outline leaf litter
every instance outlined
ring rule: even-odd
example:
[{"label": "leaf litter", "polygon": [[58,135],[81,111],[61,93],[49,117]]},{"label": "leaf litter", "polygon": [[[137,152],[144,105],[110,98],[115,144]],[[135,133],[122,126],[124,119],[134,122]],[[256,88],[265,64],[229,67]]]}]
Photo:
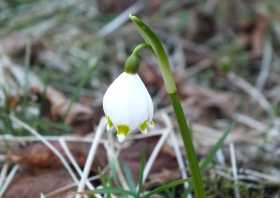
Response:
[{"label": "leaf litter", "polygon": [[[50,139],[51,144],[60,151],[63,156],[67,158],[57,139],[53,131],[64,131],[60,124],[65,124],[70,127],[65,137],[69,149],[79,165],[83,168],[90,145],[92,135],[102,115],[101,98],[106,86],[122,69],[115,64],[123,62],[122,57],[129,53],[130,45],[138,41],[129,24],[124,24],[96,43],[94,37],[99,28],[107,24],[98,17],[105,16],[108,23],[112,19],[111,12],[120,13],[130,6],[134,2],[97,1],[95,8],[90,1],[63,1],[59,3],[47,1],[37,2],[31,0],[26,3],[0,3],[4,8],[0,44],[1,48],[0,67],[0,85],[1,111],[0,166],[6,162],[11,166],[15,164],[19,167],[4,197],[37,197],[42,193],[47,197],[60,188],[71,185],[67,190],[49,197],[71,197],[76,190],[70,177],[58,158],[44,145],[35,138],[18,133],[19,129],[6,119],[12,112]],[[228,144],[235,143],[236,166],[241,193],[244,197],[265,197],[275,195],[279,192],[279,182],[274,175],[279,175],[278,162],[279,103],[277,91],[279,87],[279,55],[278,13],[274,11],[280,8],[272,2],[230,3],[221,4],[211,0],[204,4],[175,2],[153,1],[146,5],[141,12],[160,34],[171,57],[176,57],[176,62],[180,63],[173,70],[186,113],[192,122],[196,147],[201,160],[206,155],[232,121],[236,122],[236,126],[225,142],[211,170],[207,171],[207,189],[215,197],[233,197],[234,185]],[[134,135],[124,146],[112,141],[108,142],[116,149],[120,163],[125,162],[131,170],[135,182],[139,176],[141,153],[145,153],[147,158],[151,155],[158,141],[157,130],[161,131],[164,127],[163,121],[158,119],[156,129],[151,130],[154,134],[144,136]],[[155,188],[164,183],[181,177],[174,149],[166,142],[162,147],[153,165],[145,185],[150,188]],[[154,61],[148,54],[144,53],[140,74],[153,96],[157,110],[167,112],[177,130],[167,96],[164,91],[161,78]],[[100,175],[109,175],[107,153],[103,138],[98,148],[94,164],[91,168],[91,176]],[[264,69],[261,60],[265,58],[265,43],[268,39],[272,42],[272,61],[262,90],[256,94],[255,81]],[[90,80],[83,84],[78,97],[73,96],[83,77],[81,66],[89,66],[98,58],[98,67]],[[120,44],[116,44],[120,39],[124,41],[123,56],[116,57],[116,51],[121,51]],[[92,183],[98,187],[102,182],[102,178]],[[181,61],[178,54],[180,50],[185,54]],[[46,127],[42,127],[42,121],[48,123]],[[36,117],[43,120],[33,123]],[[36,12],[26,12],[26,8]],[[157,19],[163,18],[164,23]],[[182,46],[178,46],[178,39]]]}]

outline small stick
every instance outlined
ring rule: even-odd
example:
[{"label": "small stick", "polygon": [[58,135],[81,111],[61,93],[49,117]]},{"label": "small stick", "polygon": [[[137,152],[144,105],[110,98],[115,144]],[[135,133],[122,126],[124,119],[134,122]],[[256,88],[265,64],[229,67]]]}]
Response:
[{"label": "small stick", "polygon": [[129,14],[135,14],[140,11],[140,10],[144,8],[144,4],[143,1],[139,1],[137,2],[128,8],[124,11],[118,16],[113,20],[102,28],[101,29],[98,33],[97,35],[101,37],[105,37],[106,36],[112,32],[126,22],[129,18]]},{"label": "small stick", "polygon": [[46,198],[44,194],[42,193],[40,193],[40,198]]},{"label": "small stick", "polygon": [[6,159],[6,155],[0,155],[0,161],[4,161]]},{"label": "small stick", "polygon": [[257,79],[256,86],[259,91],[262,91],[267,79],[269,75],[270,66],[272,61],[272,55],[273,51],[272,48],[271,41],[268,40],[265,44],[264,48],[262,61],[261,66],[261,70]]},{"label": "small stick", "polygon": [[[72,183],[67,185],[66,185],[46,194],[46,197],[51,197],[58,194],[70,189],[78,185],[76,183]],[[100,178],[100,175],[98,175],[88,178],[88,181],[94,181]]]},{"label": "small stick", "polygon": [[171,128],[168,116],[166,114],[162,114],[163,118],[167,125],[166,129],[163,133],[160,139],[157,143],[157,144],[154,149],[150,157],[145,166],[143,174],[143,182],[142,180],[143,184],[147,178],[150,171],[154,162],[162,147],[164,143],[169,135],[171,131]]},{"label": "small stick", "polygon": [[[91,143],[92,141],[92,137],[86,137],[68,136],[44,136],[45,139],[49,141],[58,141],[59,138],[63,137],[63,139],[67,142],[80,142]],[[3,135],[0,135],[0,142],[3,141],[15,142],[30,141],[30,142],[34,141],[38,141],[38,139],[37,137],[29,136],[14,136],[7,134]],[[149,137],[157,136],[161,135],[164,130],[162,129],[156,129],[155,131],[151,131],[151,133],[145,134],[137,134],[134,136],[128,136],[127,139],[131,140],[137,139],[141,139]],[[0,160],[2,160],[2,156],[0,154]],[[101,143],[104,143],[102,140]]]},{"label": "small stick", "polygon": [[[59,142],[66,155],[70,161],[73,165],[76,170],[80,176],[81,178],[82,174],[82,171],[77,162],[74,158],[70,150],[69,149],[69,148],[63,138],[59,138]],[[90,190],[93,190],[94,188],[91,183],[87,180],[86,184]]]},{"label": "small stick", "polygon": [[75,197],[77,198],[81,198],[81,195],[84,191],[86,182],[94,159],[97,148],[98,145],[105,128],[106,122],[104,117],[103,117],[100,122],[97,128],[95,136],[93,140],[92,145],[88,154],[88,155],[83,172],[81,179],[78,186],[77,193]]},{"label": "small stick", "polygon": [[225,159],[224,154],[222,150],[223,149],[219,149],[217,152],[216,157],[218,162],[223,166],[225,165]]},{"label": "small stick", "polygon": [[256,131],[260,131],[262,132],[266,130],[267,128],[268,130],[268,126],[256,120],[255,119],[244,114],[236,113],[234,113],[233,118],[234,119],[238,122],[242,124],[246,125],[246,126],[256,130]]},{"label": "small stick", "polygon": [[[125,178],[119,164],[118,157],[117,157],[119,153],[116,153],[113,146],[112,147],[113,143],[111,142],[107,142],[109,143],[104,144],[104,146],[106,149],[108,161],[113,162],[114,162],[114,164],[118,178],[124,190],[129,190],[129,188]],[[111,140],[112,142],[112,139]]]},{"label": "small stick", "polygon": [[230,143],[229,147],[230,149],[230,154],[232,169],[233,176],[234,182],[234,190],[235,198],[240,198],[240,193],[238,183],[238,179],[237,166],[235,152],[234,143]]},{"label": "small stick", "polygon": [[78,183],[78,180],[76,176],[72,170],[68,163],[65,159],[53,145],[49,142],[41,135],[34,129],[25,123],[14,116],[12,115],[10,115],[10,119],[14,121],[14,122],[28,131],[33,135],[35,136],[45,144],[60,160],[73,179],[74,181]]},{"label": "small stick", "polygon": [[272,108],[270,104],[263,94],[257,89],[249,83],[243,79],[239,77],[233,73],[231,71],[228,76],[229,80],[233,83],[239,88],[249,95],[250,96],[256,101],[257,101],[262,108],[268,113],[271,114],[272,110]]},{"label": "small stick", "polygon": [[18,165],[15,165],[12,169],[8,176],[7,177],[1,189],[0,190],[0,196],[1,198],[4,194],[6,190],[9,186],[13,179],[16,174],[17,171],[19,167]]},{"label": "small stick", "polygon": [[3,184],[5,180],[5,178],[7,174],[9,166],[9,164],[7,163],[5,163],[2,168],[1,170],[0,179],[0,190],[1,188],[1,187]]}]

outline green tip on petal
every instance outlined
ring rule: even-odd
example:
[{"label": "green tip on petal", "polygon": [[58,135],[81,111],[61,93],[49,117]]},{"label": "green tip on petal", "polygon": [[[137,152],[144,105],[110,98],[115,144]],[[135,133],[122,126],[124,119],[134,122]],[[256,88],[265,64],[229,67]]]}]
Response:
[{"label": "green tip on petal", "polygon": [[146,133],[147,131],[147,129],[149,125],[149,120],[145,120],[144,122],[140,124],[139,128],[142,133]]},{"label": "green tip on petal", "polygon": [[119,142],[123,142],[125,139],[125,138],[129,132],[130,130],[129,126],[128,126],[124,124],[120,124],[122,125],[117,125],[116,129],[117,131],[117,137],[119,141]]},{"label": "green tip on petal", "polygon": [[110,129],[114,126],[113,125],[112,121],[109,116],[106,115],[105,117],[106,119],[108,128]]},{"label": "green tip on petal", "polygon": [[130,130],[129,126],[124,124],[121,124],[116,126],[117,134],[118,135],[122,135],[126,136],[129,132]]}]

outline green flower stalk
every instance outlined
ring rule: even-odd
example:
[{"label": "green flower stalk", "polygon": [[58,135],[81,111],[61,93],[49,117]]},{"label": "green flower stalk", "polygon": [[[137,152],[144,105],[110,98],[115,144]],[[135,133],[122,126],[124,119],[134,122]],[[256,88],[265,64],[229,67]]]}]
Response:
[{"label": "green flower stalk", "polygon": [[[198,198],[205,198],[205,193],[201,173],[192,140],[191,129],[188,123],[187,123],[185,115],[177,93],[175,82],[173,78],[169,61],[161,42],[154,32],[142,21],[138,17],[130,15],[130,18],[137,28],[140,34],[143,38],[145,40],[145,44],[141,44],[137,46],[130,57],[139,57],[138,53],[141,48],[147,47],[151,48],[158,61],[163,78],[166,90],[170,97],[176,116],[182,138],[187,156],[189,168],[190,168],[192,180],[192,183],[194,187],[195,195]],[[131,64],[131,66],[126,66],[126,71],[133,70],[135,73],[135,65]]]},{"label": "green flower stalk", "polygon": [[205,194],[201,174],[191,136],[191,129],[188,124],[177,93],[175,82],[173,78],[169,61],[162,44],[158,37],[156,35],[145,23],[135,16],[130,16],[130,18],[137,28],[146,43],[138,44],[126,61],[124,71],[108,88],[103,98],[103,107],[109,127],[115,127],[119,141],[124,141],[124,140],[128,133],[137,129],[143,132],[146,132],[148,127],[152,122],[153,114],[153,105],[152,100],[144,84],[137,73],[139,68],[140,56],[140,50],[144,48],[150,48],[157,59],[163,78],[166,90],[169,95],[174,109],[187,156],[189,168],[192,175],[192,184],[197,198],[204,198]]}]

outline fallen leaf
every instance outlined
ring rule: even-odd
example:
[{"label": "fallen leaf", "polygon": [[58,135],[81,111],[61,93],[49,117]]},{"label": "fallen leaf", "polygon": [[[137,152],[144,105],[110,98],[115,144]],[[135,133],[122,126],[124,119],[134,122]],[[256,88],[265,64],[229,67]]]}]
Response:
[{"label": "fallen leaf", "polygon": [[240,23],[236,31],[239,35],[239,39],[241,44],[247,48],[250,52],[252,58],[257,58],[261,56],[262,54],[265,36],[267,31],[268,22],[267,17],[262,15],[258,15],[254,20],[245,21],[241,22]]},{"label": "fallen leaf", "polygon": [[[51,150],[41,143],[30,143],[23,146],[14,147],[7,155],[7,160],[11,163],[15,163],[23,165],[29,167],[49,169],[58,169],[62,167],[60,160],[55,156]],[[146,161],[151,154],[159,139],[159,135],[154,137],[149,137],[132,141],[129,145],[121,150],[119,157],[121,163],[126,163],[130,168],[132,172],[135,179],[138,178],[140,166],[141,157],[142,155],[146,156]],[[168,145],[164,144],[158,156],[155,161],[151,170],[151,175],[155,174],[160,175],[163,170],[173,172],[172,177],[162,177],[165,178],[162,182],[166,182],[178,176],[178,167],[175,154],[172,148]],[[84,143],[72,142],[68,144],[69,148],[74,157],[77,161],[80,166],[83,167],[85,163],[88,151],[91,145],[90,143]],[[107,166],[108,163],[106,151],[102,144],[100,144],[97,151],[91,170],[94,174],[98,172]],[[67,159],[62,149],[57,141],[51,141],[52,145]],[[156,183],[151,180],[151,178],[147,178],[150,183]]]},{"label": "fallen leaf", "polygon": [[[30,94],[36,94],[40,96],[45,97],[47,100],[42,113],[47,117],[52,120],[64,119],[66,123],[72,126],[75,133],[82,134],[86,134],[92,131],[95,125],[98,121],[102,115],[101,106],[94,111],[93,111],[91,107],[77,102],[71,102],[69,98],[65,97],[62,93],[55,89],[50,86],[46,88],[35,74],[30,71],[28,75],[28,79],[30,88]],[[22,96],[22,90],[25,90],[26,82],[24,68],[14,63],[5,55],[0,55],[0,85],[13,93],[7,93],[13,98],[17,98]],[[6,93],[4,94],[0,89],[0,98],[5,97]],[[13,108],[15,103],[11,103]]]},{"label": "fallen leaf", "polygon": [[[22,164],[26,166],[41,168],[58,168],[62,166],[60,160],[48,147],[42,143],[32,143],[25,145],[20,145],[14,148],[9,152],[7,156],[7,160],[12,163],[17,163]],[[90,147],[90,143],[80,143],[72,142],[67,144],[70,151],[80,166],[83,166],[85,163],[88,151]],[[106,166],[107,162],[106,152],[103,146],[99,145],[97,152],[98,154],[95,159],[92,169],[93,172],[98,172],[99,168],[103,168]],[[51,141],[51,143],[62,155],[66,160],[67,157],[64,152],[60,145],[57,141]]]},{"label": "fallen leaf", "polygon": [[47,100],[47,105],[44,106],[43,110],[43,114],[47,115],[51,120],[56,120],[64,118],[65,122],[70,125],[74,128],[74,132],[80,134],[87,134],[93,130],[94,126],[102,115],[101,107],[97,108],[95,112],[88,106],[76,102],[70,103],[72,102],[61,93],[51,87],[49,87],[44,90],[39,86],[32,86],[32,92],[40,95],[44,95]]},{"label": "fallen leaf", "polygon": [[30,47],[30,53],[31,62],[34,62],[45,65],[45,66],[67,72],[70,67],[68,63],[39,39],[32,39],[27,35],[23,33],[16,33],[8,36],[0,41],[0,49],[1,53],[8,55],[8,56],[17,57],[21,56],[22,57],[26,55],[26,51],[27,47]]},{"label": "fallen leaf", "polygon": [[234,96],[229,94],[210,90],[211,89],[204,88],[200,86],[192,85],[179,86],[178,91],[181,97],[184,102],[184,107],[187,113],[191,119],[203,119],[208,120],[212,118],[219,118],[227,116],[230,117],[234,113],[237,103],[234,98]]},{"label": "fallen leaf", "polygon": [[198,42],[202,42],[205,41],[210,38],[215,34],[216,30],[216,23],[214,17],[208,13],[195,9],[194,9],[189,13],[191,13],[190,18],[190,20],[188,20],[188,24],[186,29],[187,35],[187,37],[194,41]]},{"label": "fallen leaf", "polygon": [[[4,196],[6,198],[36,198],[40,197],[40,192],[45,194],[52,192],[57,189],[68,185],[74,183],[68,172],[63,169],[40,169],[32,167],[22,167],[17,173],[15,177],[13,178],[12,182],[6,192]],[[69,189],[68,191],[56,195],[51,198],[56,198],[67,197],[67,194],[73,193],[73,189]]]},{"label": "fallen leaf", "polygon": [[150,92],[157,91],[161,88],[162,88],[163,84],[163,80],[160,73],[159,72],[156,68],[155,65],[150,64],[144,61],[140,64],[142,64],[139,68],[139,74],[143,80],[145,84],[149,89]]}]

